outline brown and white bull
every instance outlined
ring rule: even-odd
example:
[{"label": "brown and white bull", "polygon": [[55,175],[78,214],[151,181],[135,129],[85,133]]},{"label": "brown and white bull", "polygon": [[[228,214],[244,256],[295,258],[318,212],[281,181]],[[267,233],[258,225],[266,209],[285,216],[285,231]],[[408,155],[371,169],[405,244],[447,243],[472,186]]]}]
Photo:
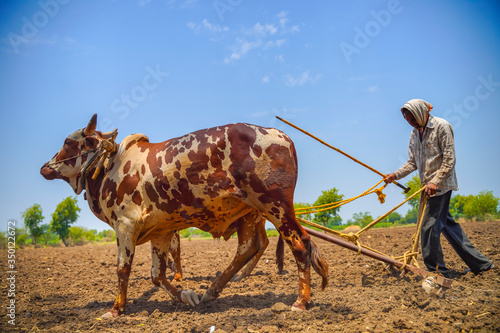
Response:
[{"label": "brown and white bull", "polygon": [[322,289],[328,284],[328,267],[308,235],[296,220],[293,205],[293,198],[297,177],[297,160],[294,145],[288,136],[275,129],[239,123],[201,130],[159,143],[150,143],[148,137],[142,134],[128,135],[116,148],[93,177],[96,168],[93,162],[109,135],[96,131],[97,116],[94,114],[86,128],[77,131],[67,137],[61,150],[41,168],[41,174],[47,179],[64,179],[78,195],[84,190],[91,210],[97,217],[111,226],[116,231],[118,251],[118,294],[113,307],[105,316],[117,316],[125,311],[128,281],[136,246],[150,241],[152,256],[151,278],[153,283],[167,291],[172,299],[193,306],[199,303],[198,296],[191,290],[177,290],[166,278],[167,259],[172,236],[176,230],[193,227],[209,232],[216,238],[223,237],[227,239],[233,232],[238,232],[238,248],[233,261],[213,282],[201,299],[202,302],[215,299],[235,274],[248,263],[255,264],[262,253],[262,245],[267,241],[264,225],[266,219],[273,223],[292,251],[298,268],[299,286],[298,297],[291,310],[303,310],[310,301],[310,265],[322,278]]}]

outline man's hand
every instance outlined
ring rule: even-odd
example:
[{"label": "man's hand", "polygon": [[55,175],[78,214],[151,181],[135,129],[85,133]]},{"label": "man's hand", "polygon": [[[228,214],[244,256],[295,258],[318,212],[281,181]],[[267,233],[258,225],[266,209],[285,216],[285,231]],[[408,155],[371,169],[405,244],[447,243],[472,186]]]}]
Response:
[{"label": "man's hand", "polygon": [[432,183],[428,183],[426,188],[425,191],[426,198],[428,199],[437,192],[437,187],[436,185]]},{"label": "man's hand", "polygon": [[384,179],[385,183],[392,183],[395,179],[396,181],[396,175],[393,173],[389,173],[391,174],[386,174]]}]

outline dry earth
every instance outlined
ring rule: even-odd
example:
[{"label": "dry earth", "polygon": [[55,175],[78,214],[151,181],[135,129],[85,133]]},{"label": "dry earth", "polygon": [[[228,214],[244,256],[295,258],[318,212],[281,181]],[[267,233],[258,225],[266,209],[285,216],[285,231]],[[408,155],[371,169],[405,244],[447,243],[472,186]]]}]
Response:
[{"label": "dry earth", "polygon": [[[500,222],[477,222],[461,224],[471,239],[485,255],[497,263],[497,269],[475,276],[471,273],[461,274],[466,267],[443,238],[442,242],[447,264],[454,272],[454,285],[441,297],[428,294],[421,287],[422,279],[409,272],[405,277],[392,273],[379,262],[338,246],[316,239],[322,254],[330,265],[330,284],[324,292],[319,289],[320,277],[313,272],[313,301],[308,312],[291,312],[290,307],[296,298],[298,279],[290,251],[286,251],[285,269],[289,272],[283,275],[276,275],[274,253],[277,238],[271,238],[269,246],[251,277],[243,281],[230,283],[217,300],[193,308],[173,301],[150,281],[150,250],[148,244],[138,247],[130,280],[128,308],[125,315],[113,320],[98,320],[99,316],[112,308],[116,289],[116,248],[112,245],[17,250],[16,303],[16,326],[8,325],[6,316],[7,286],[5,276],[2,277],[2,305],[0,313],[0,331],[37,332],[209,332],[212,326],[216,332],[456,332],[487,332],[500,331]],[[182,240],[182,259],[184,267],[184,279],[176,286],[193,290],[201,297],[218,271],[223,270],[231,259],[236,247],[236,238],[227,242],[220,240]],[[390,254],[400,254],[408,248],[413,227],[370,230],[363,238],[368,245]],[[6,262],[7,251],[0,251],[2,265]],[[2,266],[3,276],[7,270]]]}]

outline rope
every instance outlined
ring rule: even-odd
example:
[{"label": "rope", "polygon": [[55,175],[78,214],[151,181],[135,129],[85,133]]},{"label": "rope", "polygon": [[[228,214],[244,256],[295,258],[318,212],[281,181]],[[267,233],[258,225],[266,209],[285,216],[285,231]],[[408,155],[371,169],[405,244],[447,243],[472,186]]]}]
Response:
[{"label": "rope", "polygon": [[[374,226],[411,199],[425,190],[426,186],[424,186],[390,210],[357,232],[347,234],[331,229],[310,221],[297,217],[297,219],[301,222],[345,239],[357,245],[358,247],[358,254],[361,254],[361,247],[388,257],[392,257],[360,243],[359,239],[362,234]],[[420,233],[420,228],[423,218],[423,214],[422,212],[417,225],[417,234],[412,236],[413,241],[412,250],[404,253],[402,257],[397,257],[404,259],[402,270],[412,260],[416,261],[414,256],[419,253],[415,251]],[[426,200],[424,196],[424,206],[423,211],[425,211]],[[373,186],[372,188],[376,187],[380,182]],[[303,213],[296,215],[302,215]]]},{"label": "rope", "polygon": [[[358,253],[361,253],[361,246],[379,254],[386,255],[380,252],[363,245],[359,242],[360,235],[367,231],[411,199],[422,192],[426,187],[424,186],[401,203],[360,230],[356,233],[345,234],[322,226],[301,218],[296,218],[301,222],[346,239],[354,243],[358,246]],[[296,209],[295,216],[318,213],[336,208],[372,193],[376,193],[381,204],[385,202],[386,195],[381,191],[389,184],[386,184],[379,188],[375,188],[385,179],[383,179],[375,185],[358,196],[348,199],[332,203],[322,205]],[[420,207],[423,210],[419,212],[419,217],[416,234],[412,235],[412,249],[404,253],[403,256],[397,258],[403,258],[403,265],[400,269],[404,269],[406,265],[413,261],[416,267],[419,267],[415,257],[418,253],[417,246],[420,235],[420,231],[424,213],[426,208],[427,199],[423,196]],[[367,168],[373,172],[385,178],[385,175],[372,167],[360,161],[352,156],[333,146],[288,121],[276,116],[276,118],[318,141],[324,145],[342,154],[357,163]],[[410,189],[403,186],[395,181],[393,183],[403,189],[407,193]],[[427,115],[431,108],[430,105]]]},{"label": "rope", "polygon": [[426,187],[427,186],[424,186],[402,202],[375,220],[359,231],[358,232],[359,236],[360,235],[366,231],[385,218],[404,204],[423,191]]},{"label": "rope", "polygon": [[96,149],[89,150],[85,152],[69,158],[63,159],[61,160],[48,163],[48,167],[49,166],[60,163],[73,159],[83,156],[88,155],[88,154],[96,151],[100,148],[94,148]]},{"label": "rope", "polygon": [[[357,196],[353,197],[349,199],[343,200],[337,202],[329,203],[322,205],[308,207],[302,208],[298,208],[294,211],[296,215],[303,215],[316,213],[329,210],[340,207],[340,206],[344,205],[364,196],[374,193],[376,193],[381,204],[385,202],[386,195],[381,192],[388,185],[386,184],[379,188],[373,189],[385,180],[383,179],[376,184],[364,192]],[[317,210],[311,210],[317,208],[324,208]]]},{"label": "rope", "polygon": [[92,178],[94,181],[97,177],[104,163],[109,157],[110,155],[114,153],[118,150],[118,146],[115,141],[117,135],[117,131],[115,129],[112,134],[101,140],[100,144],[97,148],[91,151],[98,151],[87,163],[86,165],[82,166],[81,171],[82,176],[80,179],[82,189],[86,188],[85,184],[86,184],[88,174],[95,166],[95,170],[92,176]]},{"label": "rope", "polygon": [[399,269],[404,270],[407,264],[412,264],[418,268],[418,263],[415,257],[419,253],[417,249],[418,243],[420,237],[421,227],[427,204],[427,199],[425,195],[421,198],[422,204],[420,205],[419,216],[416,233],[412,237],[412,249],[404,253],[403,258],[403,266]]}]

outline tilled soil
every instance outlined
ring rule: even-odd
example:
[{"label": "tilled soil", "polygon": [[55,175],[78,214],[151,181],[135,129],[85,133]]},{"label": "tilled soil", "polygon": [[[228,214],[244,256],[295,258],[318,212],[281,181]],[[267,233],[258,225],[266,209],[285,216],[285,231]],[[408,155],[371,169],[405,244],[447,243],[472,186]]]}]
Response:
[{"label": "tilled soil", "polygon": [[[454,271],[453,286],[442,295],[428,294],[422,289],[422,279],[412,273],[401,275],[375,260],[318,239],[314,239],[330,268],[330,284],[324,291],[320,290],[321,279],[312,272],[312,302],[308,311],[294,313],[289,309],[297,297],[298,285],[297,270],[290,251],[286,250],[285,275],[276,274],[274,253],[277,237],[270,238],[270,244],[252,275],[243,281],[229,283],[218,299],[194,308],[171,301],[166,292],[152,285],[150,278],[151,253],[148,245],[139,246],[136,253],[128,291],[127,313],[115,319],[102,320],[98,318],[113,306],[117,288],[116,265],[116,247],[112,245],[89,245],[78,247],[17,250],[16,301],[16,326],[9,325],[6,313],[7,281],[2,277],[2,305],[0,313],[0,331],[39,332],[190,332],[262,332],[487,332],[500,331],[500,221],[467,223],[461,224],[472,242],[496,264],[497,268],[477,275],[462,273],[466,267],[443,237],[442,242],[447,266]],[[181,240],[184,279],[174,284],[179,288],[193,290],[201,297],[218,272],[227,266],[236,250],[237,240]],[[414,228],[402,227],[371,230],[362,236],[362,242],[385,253],[397,256],[408,250]],[[2,263],[6,262],[7,252],[1,250]],[[8,270],[2,266],[2,275]]]}]

